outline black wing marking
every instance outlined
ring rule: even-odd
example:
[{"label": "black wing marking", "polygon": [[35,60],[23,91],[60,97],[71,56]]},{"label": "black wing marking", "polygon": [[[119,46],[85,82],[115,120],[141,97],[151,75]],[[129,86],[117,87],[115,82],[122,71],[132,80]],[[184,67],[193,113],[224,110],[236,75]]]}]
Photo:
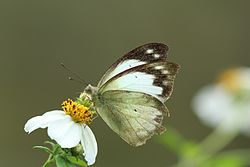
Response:
[{"label": "black wing marking", "polygon": [[138,47],[129,52],[115,62],[114,64],[119,64],[119,63],[128,59],[134,59],[142,61],[151,62],[161,60],[165,60],[167,57],[167,52],[169,49],[170,48],[166,45],[161,43],[150,43]]},{"label": "black wing marking", "polygon": [[120,73],[131,68],[144,64],[145,64],[157,61],[161,61],[166,60],[167,56],[167,52],[169,49],[167,45],[160,43],[150,43],[138,47],[129,52],[119,59],[113,64],[110,67],[103,76],[101,80],[99,82],[97,87],[100,87],[110,79]]}]

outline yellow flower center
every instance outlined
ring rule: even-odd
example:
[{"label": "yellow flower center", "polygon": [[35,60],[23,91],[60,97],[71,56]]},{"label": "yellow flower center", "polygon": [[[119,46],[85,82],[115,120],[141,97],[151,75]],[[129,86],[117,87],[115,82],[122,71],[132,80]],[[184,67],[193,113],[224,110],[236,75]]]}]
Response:
[{"label": "yellow flower center", "polygon": [[92,120],[93,114],[89,108],[83,105],[73,101],[70,98],[62,103],[62,107],[64,111],[66,114],[71,116],[75,122],[79,123],[90,124]]},{"label": "yellow flower center", "polygon": [[223,86],[230,91],[235,91],[239,90],[241,86],[241,82],[238,78],[239,74],[239,70],[235,69],[229,69],[222,73],[219,77],[219,83]]}]

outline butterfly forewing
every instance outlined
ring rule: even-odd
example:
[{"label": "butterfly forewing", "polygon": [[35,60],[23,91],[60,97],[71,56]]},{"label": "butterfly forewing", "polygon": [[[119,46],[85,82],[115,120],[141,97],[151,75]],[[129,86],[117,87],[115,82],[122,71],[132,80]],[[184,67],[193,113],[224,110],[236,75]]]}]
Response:
[{"label": "butterfly forewing", "polygon": [[167,56],[168,46],[164,44],[158,43],[150,43],[141,46],[133,50],[126,54],[115,62],[107,71],[99,82],[97,87],[101,87],[104,84],[110,79],[120,73],[127,70],[140,65],[145,64],[156,61],[166,60]]},{"label": "butterfly forewing", "polygon": [[96,102],[95,106],[100,115],[110,128],[114,131],[123,139],[128,143],[134,146],[138,146],[144,144],[150,137],[156,133],[162,133],[165,129],[162,125],[163,115],[168,112],[167,108],[161,102],[155,98],[153,98],[149,95],[143,93],[135,92],[120,90],[111,90],[103,93],[101,97],[94,99]]},{"label": "butterfly forewing", "polygon": [[101,87],[100,92],[104,92],[110,90],[123,90],[139,92],[145,93],[150,95],[158,99],[163,102],[165,102],[170,96],[172,92],[173,88],[174,80],[177,72],[179,68],[179,65],[166,61],[157,61],[147,64],[138,66],[127,70],[119,74],[112,78],[108,81]]},{"label": "butterfly forewing", "polygon": [[112,65],[107,71],[98,84],[96,88],[90,88],[94,104],[98,113],[111,129],[117,133],[123,139],[128,143],[134,146],[138,146],[143,144],[153,135],[164,131],[165,129],[162,125],[163,117],[168,111],[164,103],[170,96],[173,90],[174,80],[180,65],[166,61],[168,48],[166,45],[158,43],[151,43],[139,47],[129,52]]}]

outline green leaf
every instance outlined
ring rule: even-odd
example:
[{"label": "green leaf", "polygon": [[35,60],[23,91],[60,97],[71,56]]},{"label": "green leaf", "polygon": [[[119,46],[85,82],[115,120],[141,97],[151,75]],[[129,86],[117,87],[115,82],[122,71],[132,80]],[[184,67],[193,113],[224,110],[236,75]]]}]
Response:
[{"label": "green leaf", "polygon": [[161,143],[177,154],[177,155],[181,156],[190,157],[195,157],[198,153],[199,155],[199,149],[196,143],[192,141],[188,140],[185,138],[178,132],[174,129],[172,128],[168,128],[167,133],[161,135],[160,139],[160,143]]},{"label": "green leaf", "polygon": [[35,146],[32,148],[37,149],[39,149],[44,151],[50,154],[53,154],[53,151],[50,149],[44,146]]},{"label": "green leaf", "polygon": [[245,166],[245,162],[241,157],[237,156],[216,156],[216,157],[211,159],[201,166],[204,167],[212,167],[210,166],[217,167],[223,167],[221,166],[230,167],[243,167]]},{"label": "green leaf", "polygon": [[55,156],[55,158],[57,167],[77,167],[75,165],[71,163],[66,159],[63,157],[59,155]]},{"label": "green leaf", "polygon": [[245,167],[250,165],[249,154],[250,156],[250,149],[237,149],[235,150],[231,150],[222,152],[213,157],[206,162],[206,165],[201,166],[204,167],[211,167],[209,166],[218,167],[224,166],[229,167],[236,167],[234,166],[241,167]]},{"label": "green leaf", "polygon": [[80,166],[87,167],[87,163],[84,161],[76,157],[72,156],[67,156],[66,158],[72,163]]}]

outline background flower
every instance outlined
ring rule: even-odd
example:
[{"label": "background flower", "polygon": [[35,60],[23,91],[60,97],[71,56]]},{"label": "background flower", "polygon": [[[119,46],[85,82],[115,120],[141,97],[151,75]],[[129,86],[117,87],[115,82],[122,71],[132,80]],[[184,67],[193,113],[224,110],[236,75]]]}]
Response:
[{"label": "background flower", "polygon": [[219,77],[219,80],[215,83],[205,87],[201,89],[195,97],[194,97],[192,105],[194,110],[197,115],[202,121],[205,124],[212,127],[217,127],[222,124],[222,131],[227,132],[238,130],[246,134],[250,135],[250,68],[237,68],[224,71]]}]

